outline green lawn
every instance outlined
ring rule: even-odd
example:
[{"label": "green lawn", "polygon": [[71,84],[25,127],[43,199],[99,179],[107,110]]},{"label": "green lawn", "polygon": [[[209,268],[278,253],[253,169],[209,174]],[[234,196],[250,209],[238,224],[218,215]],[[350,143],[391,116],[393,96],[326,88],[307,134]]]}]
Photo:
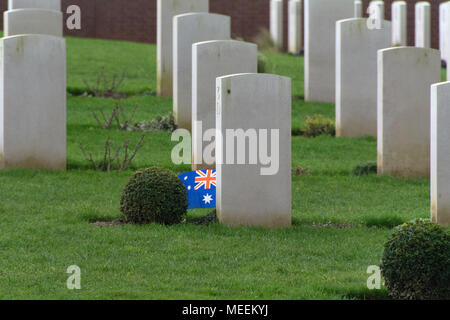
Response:
[{"label": "green lawn", "polygon": [[[79,142],[99,153],[108,136],[117,144],[129,137],[135,143],[141,137],[139,133],[99,129],[91,115],[92,110],[112,110],[115,102],[111,99],[82,97],[68,94],[68,172],[56,172],[20,170],[0,172],[1,215],[0,230],[0,299],[331,299],[351,298],[365,291],[367,266],[379,264],[383,245],[390,233],[390,220],[401,221],[429,217],[429,180],[408,180],[372,175],[354,176],[351,171],[358,165],[377,161],[375,138],[344,139],[325,136],[314,138],[293,137],[293,166],[300,165],[309,171],[309,175],[293,176],[293,227],[289,229],[269,230],[254,228],[230,228],[219,225],[197,226],[189,222],[193,218],[209,212],[200,210],[189,212],[187,223],[175,226],[128,226],[100,228],[93,225],[92,221],[120,218],[119,204],[121,191],[134,169],[149,166],[165,167],[178,173],[190,170],[189,166],[173,166],[170,156],[172,145],[169,132],[155,132],[148,135],[130,170],[120,173],[103,173],[91,171],[79,148]],[[156,89],[156,47],[152,45],[110,41],[67,38],[68,62],[68,91],[74,93],[86,91],[83,79],[94,84],[101,67],[110,75],[126,70],[128,78],[121,89],[130,96],[123,102],[128,111],[140,104],[135,120],[151,120],[158,116],[171,113],[171,99],[156,98],[153,93]],[[334,118],[334,105],[303,102],[303,58],[280,54],[268,53],[272,71],[293,78],[293,128],[303,128],[307,115],[320,114]],[[69,291],[66,287],[66,267],[76,264],[82,268],[82,290]],[[329,221],[335,223],[349,223],[347,228],[315,226]]]}]

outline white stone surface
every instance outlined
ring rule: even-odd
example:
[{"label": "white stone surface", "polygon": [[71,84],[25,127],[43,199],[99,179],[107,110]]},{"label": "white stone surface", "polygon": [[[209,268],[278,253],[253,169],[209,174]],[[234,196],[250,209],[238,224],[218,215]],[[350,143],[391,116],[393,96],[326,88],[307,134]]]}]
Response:
[{"label": "white stone surface", "polygon": [[392,5],[392,46],[407,46],[407,5],[405,1],[395,1]]},{"label": "white stone surface", "polygon": [[258,52],[257,45],[250,43],[240,41],[228,40],[216,40],[197,43],[193,45],[192,68],[192,142],[193,140],[192,150],[193,162],[192,169],[197,170],[216,169],[215,162],[207,164],[207,159],[203,158],[203,154],[211,144],[214,145],[214,141],[210,142],[203,142],[203,134],[210,129],[215,129],[216,113],[215,115],[216,99],[216,78],[227,75],[241,73],[257,73],[257,66]]},{"label": "white stone surface", "polygon": [[[251,154],[252,147],[256,147],[261,154],[279,154],[279,162],[278,171],[274,171],[272,175],[262,175],[262,170],[270,166],[263,165],[264,160],[259,156],[257,164],[249,164],[249,155],[244,164],[228,164],[227,158],[232,156],[226,151],[236,149],[230,147],[230,139],[217,139],[217,146],[217,214],[220,222],[226,225],[234,226],[287,227],[291,226],[291,98],[291,79],[269,74],[239,74],[217,78],[216,128],[225,138],[227,130],[241,129],[245,131],[254,129],[259,131],[259,139],[248,139],[254,143],[246,142],[245,153]],[[261,141],[269,141],[267,149],[262,151]],[[279,131],[278,141],[272,129]],[[267,136],[261,135],[261,130],[266,130]],[[277,144],[280,152],[275,152]]]},{"label": "white stone surface", "polygon": [[305,100],[310,101],[317,101],[334,103],[335,99],[335,29],[336,21],[353,17],[354,13],[354,0],[305,0],[305,44],[304,42],[305,50]]},{"label": "white stone surface", "polygon": [[429,48],[431,47],[431,36],[430,32],[431,22],[430,17],[431,7],[429,2],[422,1],[417,3],[415,7],[415,43],[416,47]]},{"label": "white stone surface", "polygon": [[407,47],[396,47],[378,51],[378,173],[403,177],[429,177],[430,171],[430,85],[440,82],[440,55],[439,51],[427,48]]},{"label": "white stone surface", "polygon": [[8,8],[9,10],[16,9],[23,9],[30,8],[45,9],[52,10],[61,11],[61,0],[8,0]]},{"label": "white stone surface", "polygon": [[272,40],[277,48],[282,50],[283,46],[283,0],[270,0],[270,32]]},{"label": "white stone surface", "polygon": [[391,39],[391,22],[382,20],[382,29],[368,30],[367,25],[367,19],[359,18],[354,18],[338,21],[336,27],[336,136],[342,137],[377,136],[377,54],[378,50],[390,47]]},{"label": "white stone surface", "polygon": [[41,9],[16,9],[12,10],[4,11],[4,37],[22,34],[39,34],[50,35],[59,37],[63,37],[63,16],[61,11]]},{"label": "white stone surface", "polygon": [[439,37],[440,45],[441,59],[446,61],[449,54],[449,38],[450,34],[449,29],[450,25],[449,21],[450,15],[450,2],[445,2],[440,4],[439,9]]},{"label": "white stone surface", "polygon": [[174,17],[174,30],[173,41],[174,54],[173,77],[174,81],[173,106],[174,117],[179,128],[191,130],[192,112],[192,46],[194,43],[211,40],[229,40],[231,36],[231,21],[229,16],[205,13],[188,13]]},{"label": "white stone surface", "polygon": [[376,12],[376,17],[378,17],[378,19],[383,20],[385,19],[385,12],[384,1],[380,1],[376,0],[378,1],[371,1],[369,4],[368,12],[370,10],[369,8],[375,7],[377,11]]},{"label": "white stone surface", "polygon": [[288,28],[288,52],[292,54],[299,54],[303,48],[302,37],[302,0],[290,0],[288,4],[289,11]]},{"label": "white stone surface", "polygon": [[449,128],[450,118],[450,82],[431,85],[431,180],[431,218],[433,222],[446,226],[450,226],[450,168],[449,164],[450,154],[450,132]]},{"label": "white stone surface", "polygon": [[1,60],[0,73],[0,135],[0,168],[4,169],[13,168],[48,169],[66,170],[66,59],[65,42],[64,38],[45,35],[20,35],[0,39]]},{"label": "white stone surface", "polygon": [[173,21],[173,17],[180,14],[192,12],[209,12],[209,0],[157,0],[157,90],[158,96],[167,97],[172,97],[173,91]]},{"label": "white stone surface", "polygon": [[362,18],[362,1],[360,0],[355,0],[354,3],[354,18]]}]

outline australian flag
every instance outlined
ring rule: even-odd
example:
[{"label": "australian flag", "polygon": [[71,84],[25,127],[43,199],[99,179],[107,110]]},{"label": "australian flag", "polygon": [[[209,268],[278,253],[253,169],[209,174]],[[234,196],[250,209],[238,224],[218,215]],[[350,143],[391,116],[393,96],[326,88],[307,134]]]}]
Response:
[{"label": "australian flag", "polygon": [[184,184],[186,188],[188,197],[188,202],[189,204],[188,209],[205,208],[216,208],[216,170],[199,170],[181,174],[178,176]]}]

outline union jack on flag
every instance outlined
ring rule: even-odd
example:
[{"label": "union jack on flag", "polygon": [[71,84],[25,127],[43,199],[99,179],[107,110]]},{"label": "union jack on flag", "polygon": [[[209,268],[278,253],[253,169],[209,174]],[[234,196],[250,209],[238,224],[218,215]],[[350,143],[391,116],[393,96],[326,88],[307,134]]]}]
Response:
[{"label": "union jack on flag", "polygon": [[214,170],[208,170],[204,171],[198,170],[196,172],[198,176],[194,179],[197,184],[194,188],[196,190],[201,189],[199,188],[203,187],[208,190],[209,189],[211,189],[211,185],[212,186],[216,187],[216,171]]},{"label": "union jack on flag", "polygon": [[178,177],[183,183],[185,185],[188,197],[188,202],[189,204],[188,209],[206,208],[216,208],[216,170],[199,170],[181,174]]}]

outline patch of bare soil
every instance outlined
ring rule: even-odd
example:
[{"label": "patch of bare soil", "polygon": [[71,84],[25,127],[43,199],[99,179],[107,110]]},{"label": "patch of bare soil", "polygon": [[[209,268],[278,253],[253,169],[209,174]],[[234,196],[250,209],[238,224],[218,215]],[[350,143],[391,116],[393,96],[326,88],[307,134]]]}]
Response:
[{"label": "patch of bare soil", "polygon": [[115,219],[117,220],[109,221],[99,221],[93,222],[93,225],[99,227],[104,227],[119,226],[128,224],[128,222],[124,219]]},{"label": "patch of bare soil", "polygon": [[357,223],[348,222],[334,223],[330,222],[324,223],[319,223],[313,222],[312,225],[314,227],[328,227],[335,228],[339,229],[356,227],[357,225]]}]

